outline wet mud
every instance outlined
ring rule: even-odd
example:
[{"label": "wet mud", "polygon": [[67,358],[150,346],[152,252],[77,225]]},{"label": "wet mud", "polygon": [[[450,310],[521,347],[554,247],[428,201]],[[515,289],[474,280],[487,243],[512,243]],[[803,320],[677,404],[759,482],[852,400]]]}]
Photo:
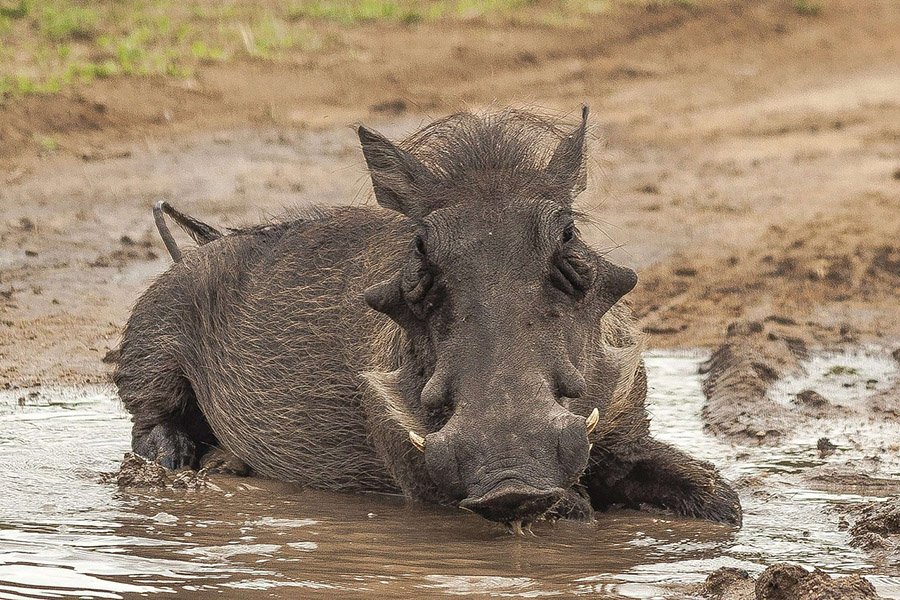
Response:
[{"label": "wet mud", "polygon": [[848,516],[854,522],[850,528],[851,544],[859,548],[865,549],[877,557],[883,563],[896,565],[900,564],[900,495],[895,495],[886,500],[873,502],[850,510]]},{"label": "wet mud", "polygon": [[[783,333],[777,322],[735,322],[729,326],[724,344],[715,350],[709,360],[700,367],[705,376],[703,387],[707,400],[703,413],[706,428],[718,435],[773,442],[783,435],[785,426],[789,424],[792,414],[791,409],[774,403],[769,397],[769,387],[780,379],[800,372],[801,361],[808,357],[808,344],[802,337]],[[815,410],[825,409],[829,402],[811,389],[798,396],[796,405]]]},{"label": "wet mud", "polygon": [[[900,423],[900,372],[896,349],[839,344],[830,350],[812,350],[800,327],[772,318],[762,321],[736,323],[729,327],[726,340],[699,369],[704,374],[703,389],[707,400],[702,412],[705,429],[738,445],[788,447],[802,442],[816,449],[820,463],[808,465],[799,475],[804,484],[816,490],[853,492],[879,498],[862,504],[839,505],[833,508],[842,529],[849,529],[850,545],[868,552],[872,561],[896,572],[900,563]],[[757,496],[765,496],[757,480],[743,480],[746,490]],[[856,456],[847,456],[852,447]]]},{"label": "wet mud", "polygon": [[836,578],[819,569],[809,571],[798,565],[787,563],[779,563],[769,567],[754,579],[746,570],[730,567],[723,567],[712,573],[703,584],[695,590],[704,597],[719,600],[864,600],[881,598],[872,584],[857,574]]},{"label": "wet mud", "polygon": [[202,489],[208,486],[208,471],[203,468],[197,471],[186,469],[174,471],[165,468],[158,464],[133,453],[129,452],[124,457],[121,465],[117,471],[102,474],[100,481],[106,483],[114,483],[124,488],[190,489],[191,490]]}]

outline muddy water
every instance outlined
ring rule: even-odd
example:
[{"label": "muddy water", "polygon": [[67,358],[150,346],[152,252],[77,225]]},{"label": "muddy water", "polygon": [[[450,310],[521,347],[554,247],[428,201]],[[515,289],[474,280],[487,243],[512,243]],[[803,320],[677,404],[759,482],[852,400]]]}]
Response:
[{"label": "muddy water", "polygon": [[[478,517],[451,510],[409,505],[398,498],[351,496],[303,491],[267,481],[216,478],[212,487],[197,491],[124,491],[101,481],[101,473],[115,470],[128,445],[129,421],[109,388],[43,389],[38,393],[4,392],[0,402],[0,599],[50,597],[114,598],[176,592],[192,597],[242,598],[421,597],[467,596],[522,597],[587,595],[608,598],[663,598],[677,594],[678,584],[698,581],[718,566],[733,565],[756,571],[775,561],[789,560],[840,574],[871,568],[866,555],[850,547],[832,507],[868,499],[845,491],[821,491],[804,486],[803,472],[832,461],[863,460],[871,446],[899,433],[847,421],[796,433],[777,448],[733,447],[702,433],[699,414],[702,402],[697,366],[702,354],[653,353],[647,357],[656,434],[722,466],[728,476],[750,482],[741,489],[746,521],[742,530],[696,521],[628,511],[599,514],[596,524],[537,524],[534,538],[516,538]],[[853,379],[837,383],[829,398],[856,398],[895,376],[895,363],[868,354],[828,355],[812,360],[809,377]],[[883,596],[900,599],[900,572],[869,575]],[[840,450],[830,458],[818,458],[814,441],[822,435],[832,435]],[[896,456],[881,462],[882,477],[900,478]],[[775,393],[787,394],[809,381],[783,382]],[[833,365],[852,365],[856,372],[835,372]]]}]

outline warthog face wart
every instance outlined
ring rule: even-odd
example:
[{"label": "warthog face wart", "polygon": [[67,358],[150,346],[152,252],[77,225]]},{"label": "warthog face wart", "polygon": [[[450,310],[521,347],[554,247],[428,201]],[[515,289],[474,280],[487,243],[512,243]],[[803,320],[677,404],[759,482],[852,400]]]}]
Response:
[{"label": "warthog face wart", "polygon": [[369,306],[391,317],[405,332],[409,347],[400,368],[405,409],[421,415],[422,430],[409,432],[411,442],[423,452],[428,474],[449,498],[489,519],[504,522],[528,522],[545,513],[576,483],[587,465],[590,451],[589,434],[600,418],[597,409],[579,400],[585,393],[585,378],[600,317],[637,283],[634,271],[613,265],[581,240],[572,201],[585,187],[585,147],[587,108],[578,127],[566,135],[551,125],[511,111],[487,120],[458,116],[437,122],[400,147],[369,129],[358,129],[378,203],[406,215],[416,225],[404,263],[392,277],[367,289],[365,297]]}]

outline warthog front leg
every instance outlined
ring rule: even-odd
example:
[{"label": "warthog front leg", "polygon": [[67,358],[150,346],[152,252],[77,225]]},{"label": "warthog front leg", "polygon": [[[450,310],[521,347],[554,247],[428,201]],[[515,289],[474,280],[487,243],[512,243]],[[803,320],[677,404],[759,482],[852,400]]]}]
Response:
[{"label": "warthog front leg", "polygon": [[742,512],[738,496],[711,463],[699,460],[668,444],[646,437],[639,442],[611,450],[607,448],[595,448],[588,470],[583,479],[595,508],[604,509],[614,504],[622,504],[633,509],[645,504],[673,511],[677,514],[737,525],[741,524]]}]

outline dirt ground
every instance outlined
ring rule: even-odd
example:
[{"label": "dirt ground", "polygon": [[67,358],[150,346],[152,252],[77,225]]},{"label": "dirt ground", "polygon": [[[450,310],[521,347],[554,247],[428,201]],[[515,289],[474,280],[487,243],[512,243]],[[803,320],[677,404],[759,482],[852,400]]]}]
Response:
[{"label": "dirt ground", "polygon": [[[132,302],[169,260],[153,228],[150,207],[159,198],[219,226],[253,222],[295,204],[367,202],[369,189],[351,123],[364,122],[398,137],[432,117],[462,109],[510,105],[541,108],[574,116],[581,102],[590,103],[595,131],[593,178],[582,205],[597,222],[585,232],[617,261],[637,268],[641,279],[631,300],[654,347],[716,346],[733,320],[775,318],[803,326],[815,344],[851,339],[900,347],[900,35],[900,6],[890,0],[829,4],[817,15],[799,14],[787,0],[762,2],[660,3],[594,15],[587,26],[491,26],[477,23],[359,26],[346,31],[350,52],[304,56],[283,63],[247,59],[207,66],[188,81],[119,77],[50,96],[29,96],[0,105],[0,383],[12,387],[105,381],[110,367],[100,360],[115,344]],[[34,143],[40,137],[53,137],[55,151]]]}]

